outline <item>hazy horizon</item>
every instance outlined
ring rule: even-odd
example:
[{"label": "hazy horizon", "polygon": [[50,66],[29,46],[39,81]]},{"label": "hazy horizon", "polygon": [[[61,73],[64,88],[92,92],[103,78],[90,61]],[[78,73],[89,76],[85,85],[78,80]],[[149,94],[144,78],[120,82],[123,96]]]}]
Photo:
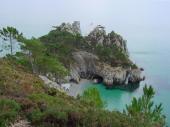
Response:
[{"label": "hazy horizon", "polygon": [[170,17],[166,14],[170,13],[170,1],[168,0],[118,0],[85,0],[87,1],[81,0],[71,0],[73,1],[65,0],[43,0],[45,1],[37,0],[28,0],[30,1],[16,0],[13,1],[9,0],[0,0],[0,9],[1,7],[0,16],[1,20],[0,21],[0,27],[8,26],[13,26],[17,28],[21,31],[27,36],[31,37],[32,36],[40,36],[46,33],[50,30],[52,25],[58,25],[63,22],[71,22],[76,20],[81,22],[82,33],[86,34],[93,27],[98,24],[104,25],[108,31],[113,30],[121,34],[126,38],[132,36],[130,35],[135,33],[136,37],[149,36],[154,36],[150,32],[151,30],[158,34],[160,34],[163,36],[170,31]]},{"label": "hazy horizon", "polygon": [[38,0],[34,1],[34,0],[25,1],[21,0],[17,0],[13,1],[9,0],[0,0],[0,9],[1,7],[0,16],[0,27],[11,26],[16,27],[19,31],[23,32],[25,36],[30,37],[38,37],[48,33],[54,25],[59,25],[63,22],[67,22],[80,21],[82,33],[86,36],[92,28],[99,24],[106,27],[107,32],[113,30],[123,36],[123,38],[127,40],[128,44],[129,51],[134,51],[145,52],[145,49],[149,47],[149,50],[153,50],[150,52],[156,52],[160,47],[162,52],[167,51],[170,44],[170,35],[169,37],[170,29],[170,18],[168,15],[170,12],[170,1],[168,0],[118,0],[79,0],[71,0],[73,1],[65,0],[43,0],[45,1]]}]

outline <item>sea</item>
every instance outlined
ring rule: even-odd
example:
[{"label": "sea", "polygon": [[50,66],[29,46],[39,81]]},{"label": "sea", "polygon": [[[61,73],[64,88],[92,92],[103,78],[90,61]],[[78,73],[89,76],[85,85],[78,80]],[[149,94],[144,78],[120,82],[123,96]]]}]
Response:
[{"label": "sea", "polygon": [[141,81],[139,88],[138,88],[132,92],[133,91],[128,91],[116,89],[106,89],[104,85],[102,84],[87,84],[87,85],[86,89],[90,87],[94,87],[98,89],[100,93],[101,97],[106,104],[106,109],[111,110],[117,110],[122,112],[126,107],[126,105],[130,104],[132,99],[135,97],[140,97],[143,93],[143,88],[145,84],[149,86],[150,85],[153,87],[156,93],[154,99],[155,104],[163,103],[163,113],[166,115],[167,125],[170,126],[170,47],[169,42],[170,44],[170,39],[164,38],[158,39],[158,37],[153,38],[148,40],[146,36],[145,38],[135,39],[131,39],[131,40],[128,44],[129,53],[130,55],[130,59],[140,67],[144,68],[144,71],[142,75],[146,77],[145,81]]}]

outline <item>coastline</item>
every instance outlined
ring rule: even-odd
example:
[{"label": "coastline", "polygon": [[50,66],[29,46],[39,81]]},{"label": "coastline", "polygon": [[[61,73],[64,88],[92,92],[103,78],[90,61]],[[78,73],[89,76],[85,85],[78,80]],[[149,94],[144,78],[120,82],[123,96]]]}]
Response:
[{"label": "coastline", "polygon": [[[62,92],[64,92],[69,96],[75,97],[76,99],[77,95],[78,95],[82,94],[87,84],[93,83],[92,82],[92,81],[85,79],[81,79],[79,83],[67,82],[69,83],[62,84],[60,85],[56,83],[56,82],[49,79],[48,78],[48,77],[40,75],[39,76],[48,87],[57,89]],[[65,85],[67,86],[64,86]]]},{"label": "coastline", "polygon": [[68,95],[74,97],[78,97],[76,96],[82,94],[85,88],[85,84],[86,85],[91,83],[91,81],[86,79],[81,79],[81,80],[78,84],[74,83],[70,83],[71,85],[71,86],[68,92],[67,93]]}]

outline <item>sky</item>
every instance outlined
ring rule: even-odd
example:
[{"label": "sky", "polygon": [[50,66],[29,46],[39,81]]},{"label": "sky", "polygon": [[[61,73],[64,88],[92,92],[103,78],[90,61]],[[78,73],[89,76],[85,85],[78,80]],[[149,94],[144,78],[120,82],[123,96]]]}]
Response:
[{"label": "sky", "polygon": [[149,37],[147,41],[152,41],[152,38],[158,39],[168,37],[170,33],[170,0],[0,0],[0,27],[13,26],[23,32],[26,36],[30,37],[34,36],[37,37],[46,34],[53,26],[61,24],[63,22],[72,22],[76,20],[81,22],[82,33],[86,35],[95,25],[100,24],[105,26],[108,32],[113,30],[122,35],[125,39],[134,41],[142,38]]}]

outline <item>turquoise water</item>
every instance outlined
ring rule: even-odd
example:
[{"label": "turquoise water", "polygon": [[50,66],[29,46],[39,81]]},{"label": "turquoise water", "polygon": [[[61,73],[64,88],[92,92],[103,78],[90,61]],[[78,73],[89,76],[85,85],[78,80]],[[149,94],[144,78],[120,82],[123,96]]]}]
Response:
[{"label": "turquoise water", "polygon": [[117,110],[121,111],[126,108],[125,107],[126,104],[129,104],[133,97],[138,97],[142,95],[142,91],[143,87],[145,84],[152,85],[154,88],[156,92],[155,98],[154,99],[156,103],[163,103],[164,111],[164,112],[167,117],[168,126],[170,126],[170,98],[169,100],[170,94],[170,58],[169,60],[170,52],[170,46],[168,46],[168,42],[164,40],[164,45],[162,45],[162,41],[156,40],[158,41],[149,42],[149,44],[153,44],[153,46],[148,46],[148,41],[138,45],[134,45],[133,40],[129,45],[130,55],[131,59],[141,67],[143,67],[145,70],[143,74],[144,75],[146,76],[146,80],[140,83],[140,87],[134,91],[132,92],[125,91],[121,90],[117,90],[115,89],[111,90],[105,89],[105,87],[101,84],[93,85],[95,84],[87,84],[87,88],[92,87],[96,87],[99,91],[103,100],[107,103],[107,107],[106,108],[110,110]]},{"label": "turquoise water", "polygon": [[129,92],[117,89],[112,89],[114,90],[108,89],[107,90],[103,84],[87,84],[86,88],[85,89],[89,88],[94,87],[98,89],[102,98],[105,103],[106,101],[106,108],[110,110],[116,110],[123,111],[123,108],[124,110],[126,104],[129,104],[131,100],[134,96],[139,97],[137,96],[141,95],[141,90],[140,92],[137,88],[137,90],[133,92]]}]

